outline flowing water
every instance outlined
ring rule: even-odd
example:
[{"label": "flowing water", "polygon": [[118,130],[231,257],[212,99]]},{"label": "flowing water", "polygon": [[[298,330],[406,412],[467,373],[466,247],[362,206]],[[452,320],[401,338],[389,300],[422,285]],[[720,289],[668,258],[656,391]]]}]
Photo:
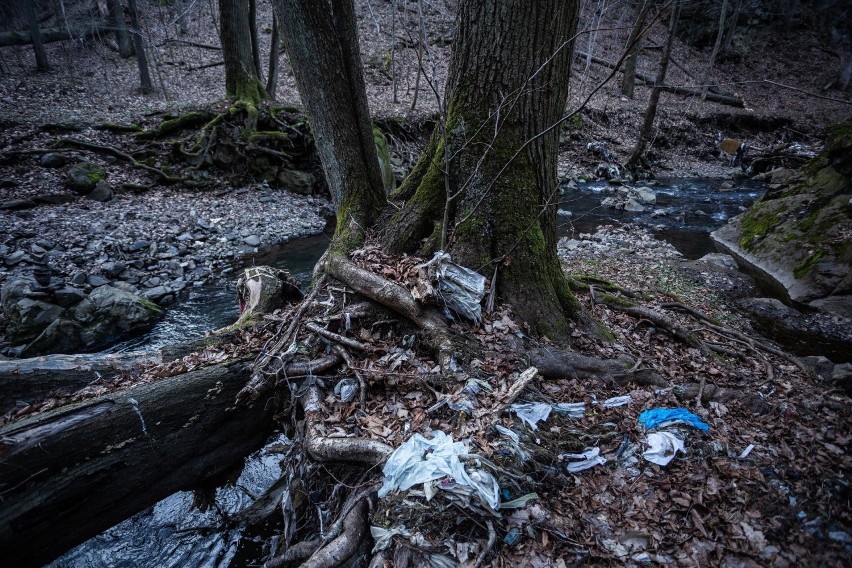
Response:
[{"label": "flowing water", "polygon": [[[247,458],[238,480],[215,489],[215,505],[203,511],[193,505],[193,493],[179,492],[82,544],[51,564],[55,568],[144,567],[226,567],[260,564],[262,537],[243,534],[238,528],[224,529],[223,518],[242,510],[253,501],[249,494],[259,495],[276,481],[281,472],[277,457],[267,446]],[[615,187],[605,183],[580,184],[576,190],[567,191],[560,202],[559,235],[576,237],[583,233],[593,233],[600,224],[639,223],[670,242],[689,258],[697,258],[713,250],[708,234],[747,208],[762,192],[764,187],[754,182],[736,182],[734,188],[721,190],[722,180],[666,180],[653,188],[658,202],[640,213],[613,210],[599,205],[602,199],[615,193]],[[229,325],[238,318],[234,290],[211,288],[194,292],[189,299],[170,309],[166,318],[149,333],[116,347],[113,351],[150,349],[203,336],[205,332]],[[234,277],[243,267],[265,264],[287,269],[304,283],[308,281],[314,265],[330,241],[326,234],[293,241],[243,260],[242,266],[235,266]],[[279,436],[270,441],[278,445],[287,441]]]}]

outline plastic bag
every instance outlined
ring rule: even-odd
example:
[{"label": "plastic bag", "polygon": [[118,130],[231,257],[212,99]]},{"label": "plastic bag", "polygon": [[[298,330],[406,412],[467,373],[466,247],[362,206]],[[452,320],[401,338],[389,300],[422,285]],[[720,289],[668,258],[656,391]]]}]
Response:
[{"label": "plastic bag", "polygon": [[471,269],[452,263],[450,254],[438,250],[430,261],[417,267],[421,268],[428,267],[431,280],[437,280],[435,291],[438,298],[444,302],[445,306],[458,315],[479,325],[481,321],[481,308],[480,303],[484,295],[485,277]]},{"label": "plastic bag", "polygon": [[349,378],[344,378],[337,383],[334,388],[334,393],[340,397],[343,402],[349,402],[353,400],[357,394],[359,385],[355,379]]},{"label": "plastic bag", "polygon": [[459,457],[469,455],[468,445],[462,442],[453,442],[452,437],[440,431],[433,431],[431,440],[419,434],[415,434],[392,453],[383,468],[384,482],[378,493],[379,498],[384,497],[393,490],[406,490],[414,486],[449,476],[454,480],[455,484],[439,484],[440,489],[452,490],[457,485],[474,493],[486,504],[495,510],[499,508],[499,486],[491,474],[478,470],[467,472]]},{"label": "plastic bag", "polygon": [[558,414],[566,415],[571,418],[579,419],[584,417],[585,409],[585,405],[584,401],[579,403],[560,403],[553,405],[554,411]]},{"label": "plastic bag", "polygon": [[580,454],[564,454],[563,457],[568,459],[579,460],[568,463],[566,467],[569,472],[574,473],[585,470],[600,464],[606,463],[606,459],[600,455],[600,451],[599,447],[595,447],[591,448],[587,448]]},{"label": "plastic bag", "polygon": [[533,430],[538,430],[537,422],[546,421],[552,409],[551,405],[543,402],[533,403],[528,403],[514,404],[510,406],[510,410],[516,413],[517,416]]},{"label": "plastic bag", "polygon": [[647,441],[649,447],[643,454],[644,459],[661,466],[666,466],[675,456],[678,451],[685,453],[683,441],[671,432],[664,431],[649,433]]},{"label": "plastic bag", "polygon": [[666,425],[670,423],[684,423],[706,432],[709,431],[709,426],[696,415],[689,411],[683,408],[657,408],[643,411],[639,416],[639,422],[648,429],[652,429]]}]

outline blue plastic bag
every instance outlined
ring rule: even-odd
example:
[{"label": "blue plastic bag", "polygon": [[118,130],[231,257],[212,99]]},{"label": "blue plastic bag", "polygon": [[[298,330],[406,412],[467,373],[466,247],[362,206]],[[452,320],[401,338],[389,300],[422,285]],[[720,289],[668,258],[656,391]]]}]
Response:
[{"label": "blue plastic bag", "polygon": [[664,423],[672,421],[679,421],[706,432],[709,431],[709,426],[693,413],[683,408],[656,408],[644,411],[639,416],[639,422],[648,429],[653,429]]}]

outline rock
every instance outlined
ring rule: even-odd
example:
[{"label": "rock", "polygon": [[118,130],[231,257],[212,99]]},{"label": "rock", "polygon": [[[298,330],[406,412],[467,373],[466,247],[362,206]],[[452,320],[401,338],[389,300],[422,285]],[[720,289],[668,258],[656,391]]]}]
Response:
[{"label": "rock", "polygon": [[180,242],[184,242],[193,240],[193,235],[192,235],[188,233],[182,233],[176,237],[176,241]]},{"label": "rock", "polygon": [[14,179],[10,178],[2,178],[0,181],[0,189],[6,189],[18,187],[20,184],[20,182]]},{"label": "rock", "polygon": [[43,155],[42,156],[39,161],[41,166],[45,168],[56,168],[63,167],[71,161],[70,157],[65,154],[54,152],[50,152]]},{"label": "rock", "polygon": [[244,243],[250,246],[256,246],[260,245],[261,242],[259,237],[255,235],[251,235],[243,239]]},{"label": "rock", "polygon": [[82,289],[70,286],[64,286],[53,293],[55,303],[60,306],[66,308],[77,304],[85,298],[85,294]]},{"label": "rock", "polygon": [[651,204],[656,203],[656,193],[648,187],[641,187],[633,190],[633,194],[637,197],[640,202]]},{"label": "rock", "polygon": [[150,242],[146,240],[142,239],[134,242],[127,247],[130,252],[136,252],[147,248],[150,246]]},{"label": "rock", "polygon": [[646,209],[635,199],[632,197],[627,200],[624,206],[624,210],[632,212],[642,212]]},{"label": "rock", "polygon": [[46,251],[56,248],[56,243],[52,240],[47,238],[38,238],[34,243],[39,246]]},{"label": "rock", "polygon": [[806,314],[798,311],[773,298],[752,298],[741,300],[737,303],[755,323],[755,328],[763,335],[777,342],[794,353],[800,355],[823,355],[835,363],[852,362],[852,319],[821,313]]},{"label": "rock", "polygon": [[102,165],[90,162],[80,162],[69,169],[66,180],[66,184],[75,192],[79,194],[84,195],[94,190],[98,182],[106,178],[106,172]]},{"label": "rock", "polygon": [[15,266],[25,259],[26,253],[19,250],[9,255],[4,258],[4,265],[11,267]]},{"label": "rock", "polygon": [[733,257],[729,255],[718,253],[710,253],[698,260],[701,262],[711,263],[720,267],[736,270],[738,267]]},{"label": "rock", "polygon": [[76,272],[70,280],[70,283],[76,286],[81,286],[87,283],[88,277],[85,272]]},{"label": "rock", "polygon": [[110,280],[100,275],[89,275],[88,280],[88,284],[94,288],[101,287],[110,284]]},{"label": "rock", "polygon": [[80,337],[87,350],[98,348],[111,343],[128,334],[138,332],[149,328],[163,315],[163,311],[156,305],[132,293],[110,286],[102,286],[97,288],[71,311],[74,320],[81,325]]},{"label": "rock", "polygon": [[106,202],[112,200],[114,196],[113,187],[105,180],[99,180],[94,189],[86,195],[86,198],[100,202]]},{"label": "rock", "polygon": [[282,170],[277,173],[276,179],[279,185],[287,189],[296,193],[305,194],[311,193],[316,178],[310,173],[296,170]]},{"label": "rock", "polygon": [[7,301],[3,301],[5,315],[7,322],[7,335],[11,343],[15,344],[26,343],[36,338],[43,330],[64,313],[65,309],[58,305],[43,301],[24,297],[13,303]]},{"label": "rock", "polygon": [[0,202],[0,210],[14,211],[18,211],[31,208],[36,207],[37,204],[33,201],[29,199],[14,199]]},{"label": "rock", "polygon": [[240,310],[240,321],[261,317],[264,314],[269,314],[291,302],[299,302],[303,296],[299,282],[286,271],[267,266],[256,266],[244,270],[242,275],[237,281],[236,287]]},{"label": "rock", "polygon": [[118,261],[109,261],[101,264],[101,270],[110,278],[115,278],[119,276],[127,267],[125,263]]},{"label": "rock", "polygon": [[210,222],[208,220],[201,218],[199,218],[196,223],[198,226],[205,230],[209,230],[212,226]]},{"label": "rock", "polygon": [[75,321],[60,317],[54,321],[43,330],[40,335],[23,349],[19,356],[27,358],[53,353],[59,353],[70,354],[78,351],[85,346],[81,337],[82,329],[81,325]]},{"label": "rock", "polygon": [[170,289],[164,286],[156,286],[143,292],[142,295],[143,298],[151,301],[159,303],[160,300],[172,292]]}]

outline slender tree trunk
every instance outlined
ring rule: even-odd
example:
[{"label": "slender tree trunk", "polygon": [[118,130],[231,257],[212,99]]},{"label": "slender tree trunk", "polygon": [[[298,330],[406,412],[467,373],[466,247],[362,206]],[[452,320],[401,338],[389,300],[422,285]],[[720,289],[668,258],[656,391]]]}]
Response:
[{"label": "slender tree trunk", "polygon": [[273,12],[273,24],[270,50],[268,76],[267,81],[266,90],[271,99],[275,99],[276,95],[280,62],[280,48],[281,44],[280,29],[280,22],[277,13]]},{"label": "slender tree trunk", "polygon": [[639,35],[643,27],[649,11],[650,5],[647,0],[643,0],[642,4],[638,9],[636,17],[627,44],[627,49],[629,49],[629,54],[625,61],[624,74],[622,81],[621,88],[622,95],[630,99],[633,98],[635,82],[635,78],[639,49]]},{"label": "slender tree trunk", "polygon": [[154,92],[153,86],[149,70],[144,44],[141,27],[140,27],[136,0],[128,0],[128,7],[132,30],[133,43],[136,54],[138,69],[139,67],[141,91],[146,94]]},{"label": "slender tree trunk", "polygon": [[263,82],[260,51],[257,30],[257,13],[256,0],[249,0],[249,29],[251,40],[252,53],[256,72],[258,79]]},{"label": "slender tree trunk", "polygon": [[717,34],[714,46],[709,59],[708,65],[701,81],[701,97],[704,101],[709,90],[709,86],[708,82],[721,46],[725,30],[725,23],[727,6],[728,0],[723,0],[720,11],[720,16]]},{"label": "slender tree trunk", "polygon": [[730,24],[727,29],[726,36],[723,43],[723,52],[730,50],[735,32],[736,30],[739,16],[742,10],[743,0],[734,0],[734,9]]},{"label": "slender tree trunk", "polygon": [[519,0],[461,0],[446,91],[446,125],[434,132],[426,150],[395,196],[402,206],[391,211],[383,226],[385,244],[394,250],[428,252],[438,247],[445,218],[450,252],[456,261],[489,275],[498,269],[497,284],[500,298],[513,304],[517,312],[534,333],[545,334],[554,339],[567,336],[568,318],[580,315],[578,304],[569,290],[556,255],[556,165],[558,129],[549,129],[561,118],[568,93],[568,82],[579,3],[550,0],[530,3]]},{"label": "slender tree trunk", "polygon": [[351,0],[275,0],[274,6],[283,24],[281,32],[299,90],[308,115],[325,175],[337,213],[337,241],[345,247],[358,241],[386,202],[366,97],[354,12]]},{"label": "slender tree trunk", "polygon": [[30,0],[24,0],[23,2],[27,17],[37,66],[38,71],[49,71],[50,67],[42,39],[38,21],[36,16],[34,2]]},{"label": "slender tree trunk", "polygon": [[267,97],[264,87],[257,73],[257,66],[254,57],[249,6],[241,0],[219,0],[220,20],[220,35],[225,65],[226,96],[254,107],[263,99]]},{"label": "slender tree trunk", "polygon": [[115,33],[120,55],[123,58],[130,58],[133,54],[133,47],[126,23],[124,11],[120,0],[110,0],[109,4],[110,16],[115,27]]},{"label": "slender tree trunk", "polygon": [[668,39],[662,54],[659,70],[651,94],[637,142],[626,164],[627,169],[635,172],[645,151],[647,143],[650,138],[662,87],[665,80],[674,37],[674,33],[680,7],[679,3],[675,2],[671,9]]}]

